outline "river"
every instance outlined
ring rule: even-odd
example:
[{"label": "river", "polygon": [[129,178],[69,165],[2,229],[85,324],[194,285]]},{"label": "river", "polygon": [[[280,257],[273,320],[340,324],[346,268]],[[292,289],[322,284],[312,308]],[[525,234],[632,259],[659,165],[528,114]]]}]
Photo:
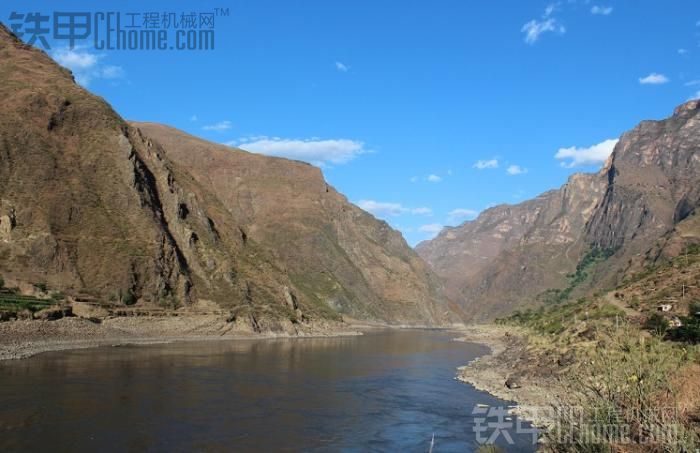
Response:
[{"label": "river", "polygon": [[[478,450],[476,427],[499,421],[495,415],[471,415],[483,405],[498,409],[509,404],[454,379],[456,368],[489,351],[482,345],[452,341],[453,333],[425,330],[385,330],[352,337],[186,342],[161,345],[112,347],[45,353],[28,359],[0,362],[0,451],[337,451],[428,451],[434,434],[433,452],[468,452]],[[531,434],[515,432],[531,428],[526,422],[518,430],[514,420],[507,418],[496,442],[506,451],[534,451]],[[480,436],[490,437],[495,431],[489,428]]]}]

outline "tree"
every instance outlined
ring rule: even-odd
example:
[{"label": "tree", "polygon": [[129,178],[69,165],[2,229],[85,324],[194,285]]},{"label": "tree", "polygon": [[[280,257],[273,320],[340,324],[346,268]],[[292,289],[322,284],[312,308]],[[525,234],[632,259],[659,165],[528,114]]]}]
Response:
[{"label": "tree", "polygon": [[669,322],[661,315],[657,313],[654,313],[647,319],[644,325],[646,329],[651,331],[659,336],[663,336],[669,328]]},{"label": "tree", "polygon": [[693,317],[697,316],[698,313],[700,313],[700,302],[696,301],[690,303],[688,311],[688,315],[689,317]]},{"label": "tree", "polygon": [[129,291],[123,296],[122,300],[123,304],[128,306],[133,305],[137,302],[137,299],[135,295],[130,291]]}]

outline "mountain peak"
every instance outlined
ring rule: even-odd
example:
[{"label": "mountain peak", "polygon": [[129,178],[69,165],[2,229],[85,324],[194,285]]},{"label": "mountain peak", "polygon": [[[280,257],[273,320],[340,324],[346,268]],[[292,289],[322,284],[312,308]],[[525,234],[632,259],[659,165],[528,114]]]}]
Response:
[{"label": "mountain peak", "polygon": [[603,168],[597,173],[572,175],[562,187],[505,209],[494,208],[484,211],[475,219],[419,245],[417,251],[445,281],[448,292],[473,317],[482,319],[509,312],[518,307],[536,304],[547,290],[564,291],[571,275],[588,251],[598,248],[612,254],[588,283],[613,287],[626,273],[644,265],[644,256],[658,256],[669,248],[661,244],[655,252],[649,252],[656,242],[673,233],[675,225],[685,220],[700,204],[700,158],[700,122],[696,121],[700,100],[693,100],[676,107],[673,117],[658,121],[645,121],[623,135]]},{"label": "mountain peak", "polygon": [[449,307],[436,276],[408,246],[399,233],[353,205],[326,183],[319,169],[304,163],[250,153],[202,140],[175,129],[151,123],[126,123],[106,102],[73,82],[69,73],[39,49],[22,43],[4,26],[0,25],[0,99],[4,99],[0,115],[0,237],[0,275],[20,285],[41,282],[72,297],[88,294],[105,304],[180,307],[206,300],[236,313],[239,319],[249,319],[253,329],[294,331],[294,322],[337,320],[340,316],[405,324],[441,324],[451,321]]},{"label": "mountain peak", "polygon": [[675,108],[674,111],[673,116],[683,116],[689,114],[693,114],[699,110],[700,110],[700,99],[695,99],[684,103]]}]

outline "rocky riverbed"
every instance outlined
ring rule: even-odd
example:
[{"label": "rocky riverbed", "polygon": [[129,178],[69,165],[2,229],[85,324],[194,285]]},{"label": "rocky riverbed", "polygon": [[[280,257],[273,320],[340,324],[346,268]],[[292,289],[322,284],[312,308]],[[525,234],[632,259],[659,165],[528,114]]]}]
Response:
[{"label": "rocky riverbed", "polygon": [[519,328],[494,325],[474,325],[459,331],[461,335],[457,340],[486,344],[491,350],[490,354],[476,359],[458,370],[457,379],[470,384],[479,390],[485,391],[501,399],[518,402],[518,406],[514,411],[520,416],[531,421],[537,426],[546,428],[555,422],[554,410],[567,402],[567,393],[562,380],[566,361],[559,357],[543,357],[534,345],[528,344],[527,334]]},{"label": "rocky riverbed", "polygon": [[258,338],[300,337],[360,335],[360,332],[345,324],[324,321],[301,324],[294,326],[294,330],[262,330],[257,333],[241,323],[233,322],[224,316],[209,314],[181,314],[177,316],[130,316],[99,318],[67,317],[54,320],[19,320],[0,322],[0,360],[24,358],[43,352],[114,345],[163,343],[179,341],[228,340]]}]

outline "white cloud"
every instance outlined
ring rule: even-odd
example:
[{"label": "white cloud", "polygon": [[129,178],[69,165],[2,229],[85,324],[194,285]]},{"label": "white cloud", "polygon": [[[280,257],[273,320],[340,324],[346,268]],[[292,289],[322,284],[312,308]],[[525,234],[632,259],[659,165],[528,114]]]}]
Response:
[{"label": "white cloud", "polygon": [[[365,148],[364,143],[360,141],[345,139],[320,139],[316,137],[308,139],[289,139],[277,137],[260,136],[240,140],[239,146],[243,149],[255,153],[304,161],[317,166],[324,166],[328,164],[344,164],[363,154],[373,152]],[[234,146],[235,141],[226,143]]]},{"label": "white cloud", "polygon": [[109,79],[113,79],[122,78],[125,73],[122,67],[113,65],[109,65],[101,68],[100,71],[101,71],[100,76],[102,78]]},{"label": "white cloud", "polygon": [[496,159],[491,159],[489,160],[480,160],[476,162],[473,166],[475,168],[480,169],[478,170],[487,169],[498,168],[500,162]]},{"label": "white cloud", "polygon": [[198,116],[196,115],[192,115],[189,120],[192,122],[194,122],[198,121]]},{"label": "white cloud", "polygon": [[442,177],[439,176],[434,174],[430,174],[427,178],[426,177],[427,181],[435,183],[440,182],[442,181]]},{"label": "white cloud", "polygon": [[687,82],[683,85],[688,86],[693,86],[700,85],[700,80],[692,80]]},{"label": "white cloud", "polygon": [[511,165],[507,168],[506,172],[510,175],[518,175],[527,173],[528,171],[527,169],[518,165]]},{"label": "white cloud", "polygon": [[645,85],[649,84],[650,85],[655,85],[668,83],[669,79],[665,75],[656,73],[651,73],[645,77],[639,78],[639,83]]},{"label": "white cloud", "polygon": [[431,224],[422,225],[417,230],[423,233],[427,233],[428,237],[428,238],[432,238],[436,236],[443,228],[443,225],[435,223]]},{"label": "white cloud", "polygon": [[551,16],[554,12],[558,10],[561,5],[561,1],[556,3],[552,3],[548,5],[545,9],[543,17],[547,17]]},{"label": "white cloud", "polygon": [[404,207],[401,203],[386,202],[382,202],[371,200],[359,200],[356,204],[362,209],[378,216],[390,216],[395,217],[403,214],[422,215],[428,216],[432,214],[432,209],[425,207],[412,208]]},{"label": "white cloud", "polygon": [[610,155],[619,139],[608,139],[604,141],[586,148],[582,148],[572,147],[559,149],[554,157],[559,160],[571,159],[567,162],[561,162],[561,165],[566,168],[570,168],[578,166],[595,165],[602,165]]},{"label": "white cloud", "polygon": [[63,66],[75,71],[89,69],[97,65],[100,57],[96,54],[92,54],[79,48],[72,49],[66,48],[60,48],[55,51],[53,55],[56,61]]},{"label": "white cloud", "polygon": [[84,47],[76,47],[72,49],[66,48],[57,48],[52,54],[53,58],[61,65],[71,70],[79,84],[86,87],[94,80],[99,79],[116,79],[123,78],[125,74],[124,70],[121,66],[100,64],[105,55],[92,53]]},{"label": "white cloud", "polygon": [[225,120],[214,124],[202,126],[202,130],[221,132],[229,130],[232,128],[232,124],[229,120]]},{"label": "white cloud", "polygon": [[415,176],[414,176],[410,178],[410,182],[413,183],[417,182],[419,179],[419,177]]},{"label": "white cloud", "polygon": [[700,99],[700,91],[697,91],[695,94],[691,95],[691,97],[687,100],[689,101],[696,100]]},{"label": "white cloud", "polygon": [[680,55],[684,55],[688,54],[688,50],[683,48],[681,48],[677,50],[677,53]]},{"label": "white cloud", "polygon": [[411,214],[418,215],[431,216],[432,214],[432,209],[425,207],[419,207],[417,208],[411,208],[407,211],[411,213]]},{"label": "white cloud", "polygon": [[539,21],[534,19],[524,24],[521,30],[525,35],[524,41],[528,44],[533,44],[538,41],[541,35],[548,32],[552,32],[558,34],[564,34],[566,31],[565,27],[554,18],[550,17]]},{"label": "white cloud", "polygon": [[613,7],[605,6],[596,6],[598,5],[591,7],[591,13],[595,15],[610,15],[613,11]]},{"label": "white cloud", "polygon": [[478,215],[478,211],[472,209],[458,208],[449,212],[448,215],[450,222],[455,222],[463,220],[469,220],[473,219]]},{"label": "white cloud", "polygon": [[336,69],[341,72],[348,72],[349,68],[350,67],[341,62],[337,61],[336,60],[335,65]]}]

